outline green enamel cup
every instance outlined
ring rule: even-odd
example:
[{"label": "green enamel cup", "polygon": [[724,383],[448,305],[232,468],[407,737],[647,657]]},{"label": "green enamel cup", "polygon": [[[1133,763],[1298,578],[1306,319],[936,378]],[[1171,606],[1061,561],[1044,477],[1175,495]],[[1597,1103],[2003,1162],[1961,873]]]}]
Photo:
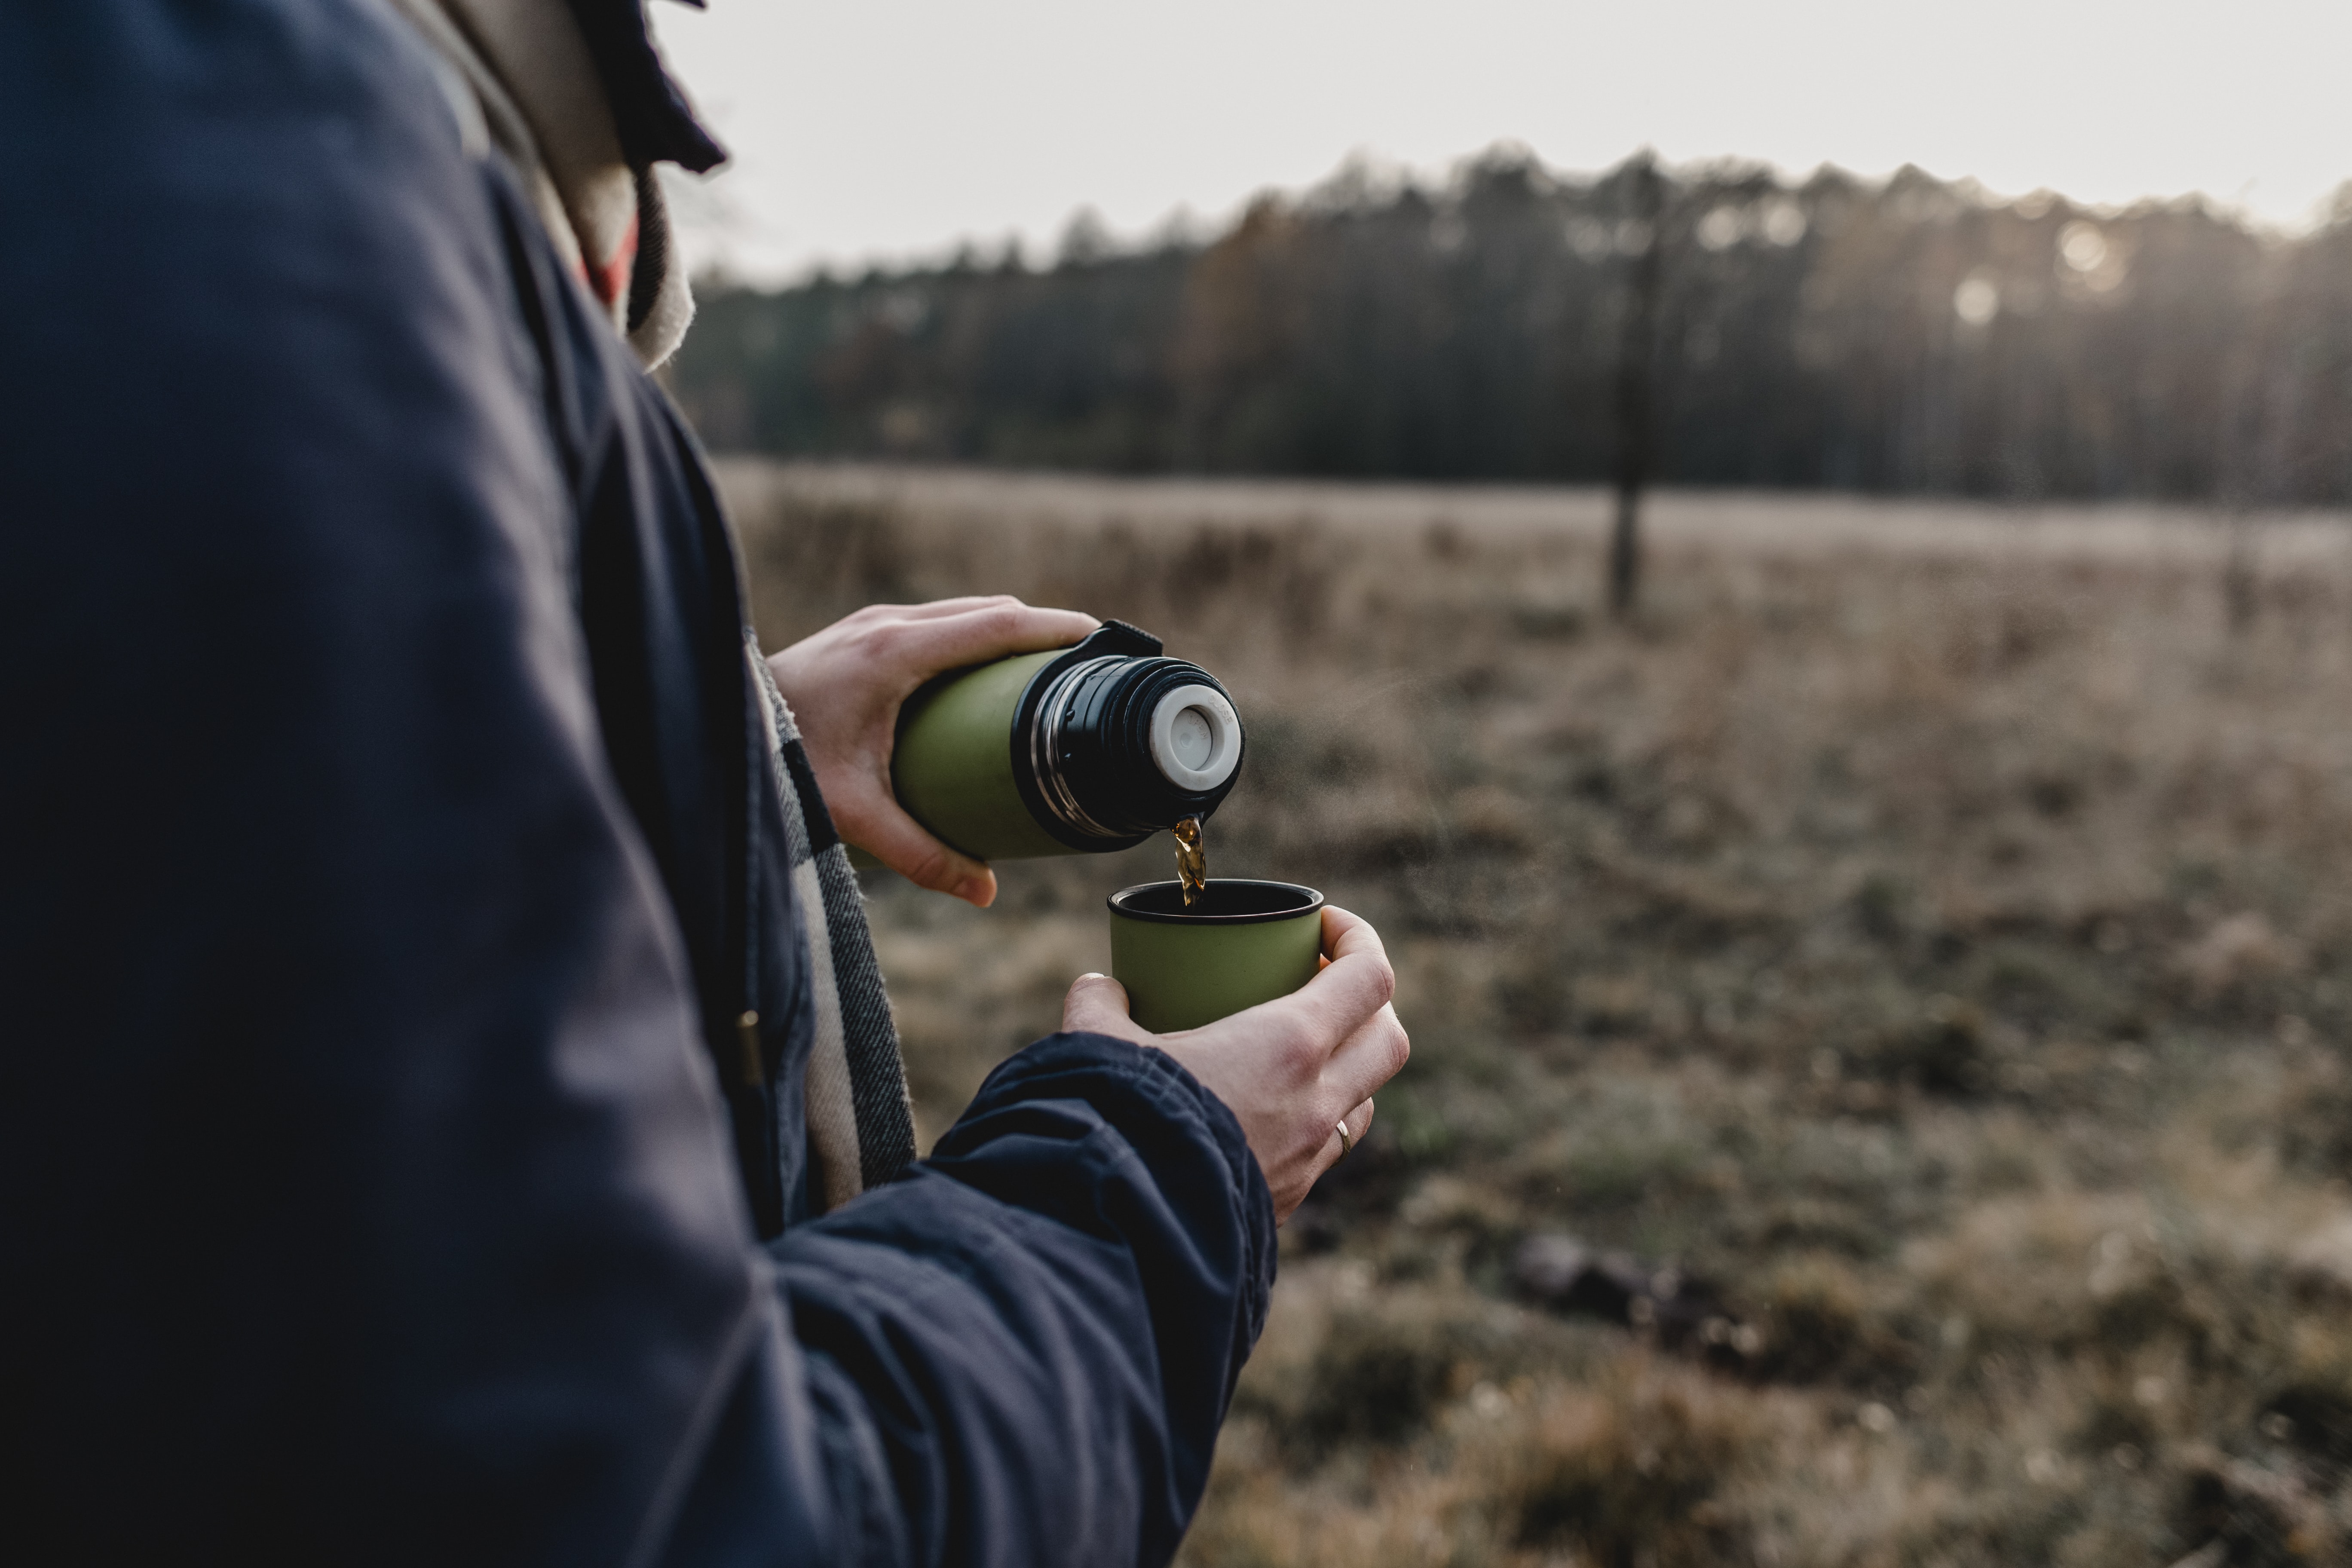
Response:
[{"label": "green enamel cup", "polygon": [[1284,882],[1213,879],[1192,911],[1184,910],[1180,882],[1171,880],[1128,888],[1108,899],[1113,976],[1127,989],[1133,1020],[1154,1034],[1193,1028],[1294,992],[1313,977],[1320,967],[1322,893]]}]

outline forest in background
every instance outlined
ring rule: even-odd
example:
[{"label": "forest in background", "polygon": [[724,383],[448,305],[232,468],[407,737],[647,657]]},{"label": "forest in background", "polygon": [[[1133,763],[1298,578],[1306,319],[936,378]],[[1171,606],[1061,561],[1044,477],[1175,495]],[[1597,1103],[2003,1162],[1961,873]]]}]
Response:
[{"label": "forest in background", "polygon": [[[1050,268],[966,252],[942,266],[814,279],[778,291],[711,284],[670,384],[708,442],[721,450],[1100,470],[1591,483],[1612,474],[1628,363],[1648,381],[1653,477],[1675,485],[1832,489],[2012,499],[2151,497],[2265,506],[2352,500],[2352,197],[2339,198],[2332,220],[2298,237],[2256,232],[2200,199],[2094,211],[2044,192],[2011,202],[1910,168],[1875,183],[1826,169],[1795,184],[1753,165],[1663,168],[1640,156],[1598,177],[1571,178],[1498,150],[1435,189],[1353,165],[1303,195],[1262,197],[1222,236],[1123,248],[1076,223]],[[1656,284],[1643,310],[1637,280],[1654,260]]]}]

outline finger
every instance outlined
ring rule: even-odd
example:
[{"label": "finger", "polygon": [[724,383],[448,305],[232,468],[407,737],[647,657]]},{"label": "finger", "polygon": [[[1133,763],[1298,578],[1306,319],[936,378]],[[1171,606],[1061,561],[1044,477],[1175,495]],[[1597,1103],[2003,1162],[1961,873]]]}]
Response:
[{"label": "finger", "polygon": [[1323,1069],[1322,1080],[1336,1104],[1347,1105],[1367,1100],[1405,1067],[1410,1056],[1410,1039],[1391,1005],[1383,1006],[1335,1052]]},{"label": "finger", "polygon": [[1373,1104],[1368,1099],[1341,1119],[1339,1124],[1347,1129],[1347,1142],[1343,1143],[1336,1131],[1325,1141],[1325,1147],[1319,1152],[1323,1158],[1317,1174],[1317,1180],[1360,1145],[1370,1128],[1373,1116]]},{"label": "finger", "polygon": [[935,673],[1024,652],[1048,650],[1072,646],[1099,627],[1097,620],[1080,612],[1034,608],[1011,598],[909,624],[900,654],[914,668]]},{"label": "finger", "polygon": [[1062,1024],[1065,1031],[1098,1033],[1129,1039],[1149,1038],[1148,1034],[1130,1019],[1129,998],[1121,984],[1109,976],[1090,973],[1076,979],[1066,997]]},{"label": "finger", "polygon": [[971,611],[1022,602],[1010,595],[965,595],[909,605],[869,605],[855,613],[851,618],[883,619],[902,623],[933,619]]},{"label": "finger", "polygon": [[862,791],[853,808],[839,812],[846,838],[919,886],[954,896],[984,909],[992,901],[997,889],[993,871],[986,865],[960,853],[927,831],[886,794]]},{"label": "finger", "polygon": [[1332,1040],[1335,1050],[1393,998],[1394,978],[1377,933],[1370,923],[1348,911],[1327,906],[1323,913],[1323,935],[1329,962],[1286,1002],[1307,1013],[1313,1027]]},{"label": "finger", "polygon": [[1322,911],[1319,934],[1325,957],[1336,960],[1350,952],[1370,949],[1385,952],[1375,929],[1364,918],[1336,906],[1327,905]]}]

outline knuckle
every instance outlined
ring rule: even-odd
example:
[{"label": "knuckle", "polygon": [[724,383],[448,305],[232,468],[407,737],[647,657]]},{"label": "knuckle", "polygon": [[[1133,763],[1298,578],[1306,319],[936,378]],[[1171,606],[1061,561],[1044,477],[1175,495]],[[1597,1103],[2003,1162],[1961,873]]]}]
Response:
[{"label": "knuckle", "polygon": [[945,885],[950,879],[951,868],[948,854],[942,847],[934,845],[914,850],[907,858],[902,870],[910,879],[926,888],[937,889]]},{"label": "knuckle", "polygon": [[1395,974],[1391,965],[1383,955],[1378,963],[1375,972],[1375,993],[1378,998],[1378,1005],[1385,1006],[1393,1000],[1396,985]]},{"label": "knuckle", "polygon": [[1319,1066],[1324,1054],[1319,1034],[1307,1020],[1294,1013],[1286,1016],[1277,1030],[1274,1045],[1278,1058],[1296,1077],[1312,1074]]}]

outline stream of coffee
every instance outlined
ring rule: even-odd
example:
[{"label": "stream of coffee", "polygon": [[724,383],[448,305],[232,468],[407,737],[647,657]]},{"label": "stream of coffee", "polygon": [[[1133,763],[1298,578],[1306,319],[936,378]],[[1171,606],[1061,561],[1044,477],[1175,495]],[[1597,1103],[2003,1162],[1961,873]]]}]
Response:
[{"label": "stream of coffee", "polygon": [[1189,910],[1204,890],[1207,879],[1202,820],[1195,815],[1182,819],[1171,830],[1177,845],[1176,854],[1178,872],[1184,907]]}]

